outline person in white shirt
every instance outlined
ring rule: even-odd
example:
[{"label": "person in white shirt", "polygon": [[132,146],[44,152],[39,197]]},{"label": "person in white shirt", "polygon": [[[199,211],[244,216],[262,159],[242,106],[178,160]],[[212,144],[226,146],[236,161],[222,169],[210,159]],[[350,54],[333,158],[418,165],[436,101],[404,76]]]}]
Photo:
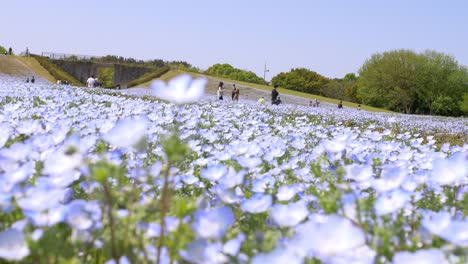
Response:
[{"label": "person in white shirt", "polygon": [[90,88],[94,88],[95,84],[95,80],[94,75],[92,76],[89,78],[88,77],[87,83],[87,87]]},{"label": "person in white shirt", "polygon": [[223,93],[224,93],[223,91],[224,87],[222,86],[224,86],[223,82],[220,82],[219,85],[217,92],[217,95],[219,100],[223,100]]}]

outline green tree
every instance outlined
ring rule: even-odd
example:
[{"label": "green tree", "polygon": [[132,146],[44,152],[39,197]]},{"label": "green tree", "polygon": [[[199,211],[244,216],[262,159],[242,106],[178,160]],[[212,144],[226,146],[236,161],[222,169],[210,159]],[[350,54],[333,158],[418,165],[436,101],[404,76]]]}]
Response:
[{"label": "green tree", "polygon": [[346,74],[342,81],[342,82],[344,89],[344,93],[346,97],[347,100],[360,103],[361,102],[359,98],[358,97],[358,82],[359,78],[353,73],[349,73],[347,74]]},{"label": "green tree", "polygon": [[366,61],[359,71],[360,79],[360,84],[363,88],[359,90],[362,103],[397,111],[403,111],[407,113],[411,113],[413,109],[416,99],[416,89],[419,82],[417,74],[418,63],[420,63],[420,56],[414,52],[409,50],[397,50],[374,55]]},{"label": "green tree", "polygon": [[329,79],[313,71],[303,68],[296,68],[298,69],[293,69],[289,72],[285,73],[283,72],[279,74],[272,78],[272,84],[288,89],[307,93],[318,94],[322,94],[324,91],[325,85],[331,81]]},{"label": "green tree", "polygon": [[468,75],[465,69],[459,66],[456,60],[451,56],[433,51],[427,51],[422,54],[422,60],[418,70],[418,77],[420,82],[417,90],[418,98],[425,104],[422,106],[427,108],[430,114],[434,114],[434,104],[438,99],[438,114],[448,115],[457,112],[457,107],[451,107],[452,111],[446,112],[448,106],[444,107],[445,110],[441,112],[441,102],[446,103],[453,102],[453,105],[458,105],[462,97],[468,83]]},{"label": "green tree", "polygon": [[463,96],[463,100],[461,100],[460,105],[459,104],[460,109],[466,117],[467,115],[468,117],[468,93],[465,93]]},{"label": "green tree", "polygon": [[0,46],[0,53],[1,55],[6,54],[4,53],[8,51],[2,46]]},{"label": "green tree", "polygon": [[468,74],[466,68],[460,66],[452,56],[433,51],[429,51],[419,54],[409,50],[397,50],[374,55],[364,63],[359,72],[359,77],[357,93],[357,98],[362,100],[362,103],[374,106],[407,113],[415,113],[449,115],[457,115],[461,114],[460,105],[462,95],[468,91]]},{"label": "green tree", "polygon": [[206,74],[214,76],[223,77],[228,79],[242,81],[251,83],[264,84],[265,80],[264,79],[259,77],[254,73],[250,71],[243,70],[235,68],[232,65],[228,64],[215,64],[207,69],[205,72]]}]

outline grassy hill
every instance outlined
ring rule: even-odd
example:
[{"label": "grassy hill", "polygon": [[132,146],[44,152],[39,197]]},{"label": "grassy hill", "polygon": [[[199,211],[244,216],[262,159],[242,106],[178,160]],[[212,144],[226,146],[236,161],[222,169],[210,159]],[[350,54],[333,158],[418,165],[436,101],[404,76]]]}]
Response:
[{"label": "grassy hill", "polygon": [[[246,96],[252,99],[257,99],[261,96],[265,96],[265,92],[269,93],[272,89],[271,86],[249,83],[225,79],[213,76],[211,76],[195,73],[179,71],[169,71],[158,78],[145,82],[139,85],[141,87],[148,87],[153,80],[160,80],[167,81],[181,74],[188,74],[195,78],[198,77],[203,77],[208,79],[207,92],[215,94],[220,81],[224,82],[227,89],[225,96],[230,97],[230,90],[233,84],[241,88],[241,97]],[[305,99],[300,102],[305,104],[307,100],[313,100],[318,99],[319,101],[337,105],[340,100],[320,96],[296,91],[279,88],[278,90],[280,94],[296,96]],[[391,112],[391,111],[364,105],[361,104],[361,109],[374,112]],[[350,102],[344,101],[343,102],[344,107],[357,108],[358,104]],[[250,90],[260,90],[264,93],[255,93]],[[267,101],[268,97],[266,97]]]},{"label": "grassy hill", "polygon": [[16,76],[20,78],[29,78],[32,76],[40,77],[44,79],[53,83],[56,81],[55,78],[32,57],[8,56],[0,55],[0,73],[13,76]]}]

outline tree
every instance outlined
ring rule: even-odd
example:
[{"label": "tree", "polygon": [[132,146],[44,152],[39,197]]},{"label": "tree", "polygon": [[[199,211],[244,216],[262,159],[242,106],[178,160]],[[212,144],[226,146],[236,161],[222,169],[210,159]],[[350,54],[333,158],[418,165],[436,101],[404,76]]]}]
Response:
[{"label": "tree", "polygon": [[342,81],[342,83],[344,88],[344,92],[347,99],[353,102],[357,102],[359,103],[361,102],[359,98],[358,97],[358,77],[353,73],[349,73],[347,74],[346,74]]},{"label": "tree", "polygon": [[467,115],[468,117],[468,93],[465,93],[463,96],[463,100],[461,100],[460,105],[459,104],[460,109],[466,117]]},{"label": "tree", "polygon": [[288,89],[307,93],[318,94],[322,94],[324,86],[331,81],[329,79],[313,71],[303,68],[296,68],[298,69],[293,69],[289,72],[285,73],[283,72],[279,74],[272,78],[272,84]]},{"label": "tree", "polygon": [[342,83],[338,81],[331,81],[323,86],[322,88],[321,86],[320,94],[326,97],[333,98],[341,100],[345,99],[345,89]]},{"label": "tree", "polygon": [[251,83],[264,84],[265,84],[265,80],[264,79],[259,77],[254,73],[250,71],[243,70],[235,68],[232,65],[228,64],[215,64],[207,69],[205,72],[206,74],[215,76],[222,77],[234,80],[242,81]]},{"label": "tree", "polygon": [[[416,113],[450,115],[460,115],[460,102],[463,94],[468,92],[468,74],[466,68],[459,66],[455,59],[451,56],[433,51],[429,51],[419,54],[409,50],[397,50],[374,55],[366,61],[359,71],[358,91],[357,98],[361,99],[362,103],[374,106],[407,113]],[[437,110],[433,109],[436,102]]]},{"label": "tree", "polygon": [[[440,104],[442,102],[447,103],[451,100],[457,106],[463,94],[464,88],[468,82],[466,71],[461,68],[453,57],[445,54],[432,51],[427,51],[422,54],[422,60],[418,70],[418,77],[421,83],[416,91],[420,100],[424,103],[424,107],[428,108],[429,114],[434,114],[433,104],[438,99]],[[449,114],[449,112],[443,111],[445,114]],[[439,115],[441,114],[439,104]]]},{"label": "tree", "polygon": [[0,46],[0,53],[1,55],[6,54],[4,53],[8,51],[2,46]]}]

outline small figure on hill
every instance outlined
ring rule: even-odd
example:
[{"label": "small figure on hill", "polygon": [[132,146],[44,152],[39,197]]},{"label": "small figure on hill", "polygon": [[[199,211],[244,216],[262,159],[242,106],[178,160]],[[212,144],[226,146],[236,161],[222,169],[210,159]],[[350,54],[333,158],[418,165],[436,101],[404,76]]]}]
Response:
[{"label": "small figure on hill", "polygon": [[13,54],[13,51],[11,47],[10,47],[8,51],[8,54],[11,55]]},{"label": "small figure on hill", "polygon": [[29,56],[29,50],[27,46],[25,54],[27,56]]},{"label": "small figure on hill", "polygon": [[279,95],[279,92],[277,90],[278,86],[276,85],[275,85],[272,91],[271,96],[272,100],[272,104],[274,104],[277,99]]},{"label": "small figure on hill", "polygon": [[57,80],[56,84],[59,85],[63,84],[61,83],[63,82],[59,79],[60,80]]},{"label": "small figure on hill", "polygon": [[358,103],[357,110],[361,110],[361,105],[359,104]]},{"label": "small figure on hill", "polygon": [[93,75],[87,79],[87,87],[89,88],[93,88],[95,84],[95,82],[94,75]]},{"label": "small figure on hill", "polygon": [[315,107],[319,107],[320,103],[321,102],[317,99],[315,99]]},{"label": "small figure on hill", "polygon": [[232,97],[233,102],[234,100],[234,99],[236,91],[236,86],[234,83],[233,86],[232,95],[231,93]]},{"label": "small figure on hill", "polygon": [[29,77],[28,77],[26,81],[26,83],[29,83],[30,82]]},{"label": "small figure on hill", "polygon": [[264,97],[261,97],[258,101],[258,103],[262,104],[266,102],[265,101]]},{"label": "small figure on hill", "polygon": [[120,84],[117,84],[116,89],[118,90],[122,89],[121,88]]},{"label": "small figure on hill", "polygon": [[35,83],[35,78],[36,77],[32,76],[31,81],[31,83]]},{"label": "small figure on hill", "polygon": [[223,94],[224,92],[223,93],[224,86],[223,88],[224,84],[223,82],[220,82],[218,87],[217,94],[219,100],[223,100]]},{"label": "small figure on hill", "polygon": [[238,102],[239,100],[240,90],[237,86],[236,89],[234,97],[234,101]]},{"label": "small figure on hill", "polygon": [[342,100],[340,100],[338,104],[338,108],[341,109],[339,108],[343,108]]},{"label": "small figure on hill", "polygon": [[309,101],[308,104],[308,106],[310,106],[314,107],[315,106],[313,102],[314,101]]}]

